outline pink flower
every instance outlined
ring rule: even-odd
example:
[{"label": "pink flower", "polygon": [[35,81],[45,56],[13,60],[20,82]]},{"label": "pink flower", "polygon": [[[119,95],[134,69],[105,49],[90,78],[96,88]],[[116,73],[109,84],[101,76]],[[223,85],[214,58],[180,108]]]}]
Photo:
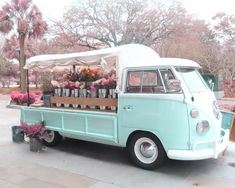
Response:
[{"label": "pink flower", "polygon": [[25,104],[28,103],[28,96],[29,98],[29,103],[31,104],[35,102],[37,98],[41,98],[41,94],[40,92],[37,94],[36,94],[33,92],[28,93],[30,94],[26,93],[25,94],[18,92],[20,91],[12,91],[10,95],[13,102],[14,102],[19,105]]},{"label": "pink flower", "polygon": [[104,85],[108,85],[109,83],[109,79],[103,78],[101,80],[101,84]]},{"label": "pink flower", "polygon": [[47,137],[48,136],[47,133],[44,122],[42,120],[42,122],[35,124],[31,124],[29,125],[24,122],[21,122],[21,123],[20,127],[24,130],[24,134],[25,133],[27,137],[33,138],[37,138],[42,140],[43,139]]},{"label": "pink flower", "polygon": [[60,85],[58,81],[52,80],[51,83],[53,87],[60,87]]},{"label": "pink flower", "polygon": [[97,88],[94,86],[90,86],[89,89],[91,91],[97,91]]}]

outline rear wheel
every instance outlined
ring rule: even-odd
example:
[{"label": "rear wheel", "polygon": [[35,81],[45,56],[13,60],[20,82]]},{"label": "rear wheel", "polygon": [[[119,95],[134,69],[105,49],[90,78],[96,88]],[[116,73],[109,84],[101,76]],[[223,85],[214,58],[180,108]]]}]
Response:
[{"label": "rear wheel", "polygon": [[55,146],[59,144],[61,142],[62,138],[62,136],[56,131],[47,130],[47,137],[43,139],[44,146],[45,145],[49,147]]},{"label": "rear wheel", "polygon": [[132,136],[131,140],[130,140],[128,148],[130,157],[135,164],[136,165],[144,169],[150,170],[158,167],[162,165],[164,162],[166,158],[166,154],[164,149],[161,143],[157,137],[149,133],[136,133],[136,134]]}]

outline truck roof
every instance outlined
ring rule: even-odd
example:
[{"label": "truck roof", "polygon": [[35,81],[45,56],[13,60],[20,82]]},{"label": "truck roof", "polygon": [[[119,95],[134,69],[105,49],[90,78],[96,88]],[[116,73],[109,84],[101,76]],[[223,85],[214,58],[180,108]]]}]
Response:
[{"label": "truck roof", "polygon": [[191,60],[178,58],[159,58],[155,66],[167,66],[182,67],[191,67],[200,68],[200,65],[197,63]]}]

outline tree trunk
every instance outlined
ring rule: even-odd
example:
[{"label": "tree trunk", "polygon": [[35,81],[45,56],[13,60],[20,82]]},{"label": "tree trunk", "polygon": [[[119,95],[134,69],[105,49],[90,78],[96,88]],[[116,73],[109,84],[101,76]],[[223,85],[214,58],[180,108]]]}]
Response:
[{"label": "tree trunk", "polygon": [[7,81],[7,88],[10,88],[10,77]]},{"label": "tree trunk", "polygon": [[2,87],[5,88],[5,81],[2,81]]},{"label": "tree trunk", "polygon": [[25,59],[26,61],[24,50],[25,34],[23,33],[19,33],[19,37],[20,53],[19,61],[20,71],[20,89],[22,93],[26,93],[27,91],[27,81],[26,76],[27,78],[27,73],[25,69],[23,68],[25,65]]}]

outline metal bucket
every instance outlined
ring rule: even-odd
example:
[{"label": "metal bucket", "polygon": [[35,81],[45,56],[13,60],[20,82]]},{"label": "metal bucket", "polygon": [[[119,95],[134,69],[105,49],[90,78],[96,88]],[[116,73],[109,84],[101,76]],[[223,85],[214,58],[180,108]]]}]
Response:
[{"label": "metal bucket", "polygon": [[[98,93],[99,98],[106,98],[107,96],[107,89],[100,89],[99,88]],[[100,110],[105,110],[106,108],[106,106],[100,106]]]},{"label": "metal bucket", "polygon": [[38,152],[42,150],[43,146],[42,141],[37,138],[30,138],[29,141],[30,151],[34,152]]},{"label": "metal bucket", "polygon": [[19,126],[13,126],[12,129],[12,141],[16,143],[24,142],[24,130]]}]

